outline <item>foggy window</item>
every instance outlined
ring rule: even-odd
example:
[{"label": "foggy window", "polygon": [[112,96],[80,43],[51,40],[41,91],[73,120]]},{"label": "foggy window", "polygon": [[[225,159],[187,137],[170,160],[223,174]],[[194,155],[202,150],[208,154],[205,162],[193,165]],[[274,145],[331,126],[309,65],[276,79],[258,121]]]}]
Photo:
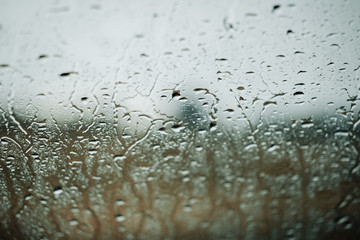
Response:
[{"label": "foggy window", "polygon": [[48,1],[0,0],[0,239],[247,239],[360,239],[360,0],[309,0],[299,1],[221,0],[87,1],[54,0]]}]

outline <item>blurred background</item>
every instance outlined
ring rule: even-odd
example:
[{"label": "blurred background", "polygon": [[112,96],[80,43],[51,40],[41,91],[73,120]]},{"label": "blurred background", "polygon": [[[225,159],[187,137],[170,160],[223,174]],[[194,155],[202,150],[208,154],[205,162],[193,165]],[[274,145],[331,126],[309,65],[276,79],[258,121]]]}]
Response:
[{"label": "blurred background", "polygon": [[356,0],[278,1],[242,0],[206,1],[126,0],[116,1],[0,0],[0,239],[360,239],[360,233],[360,56],[360,2]]}]

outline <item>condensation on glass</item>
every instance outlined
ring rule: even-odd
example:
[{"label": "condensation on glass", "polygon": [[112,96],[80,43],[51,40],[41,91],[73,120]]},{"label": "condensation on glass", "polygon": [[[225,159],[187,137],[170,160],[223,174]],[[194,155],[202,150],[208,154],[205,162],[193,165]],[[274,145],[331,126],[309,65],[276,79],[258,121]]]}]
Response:
[{"label": "condensation on glass", "polygon": [[60,1],[0,0],[0,239],[360,239],[360,118],[360,0],[255,1],[251,0],[151,1]]}]

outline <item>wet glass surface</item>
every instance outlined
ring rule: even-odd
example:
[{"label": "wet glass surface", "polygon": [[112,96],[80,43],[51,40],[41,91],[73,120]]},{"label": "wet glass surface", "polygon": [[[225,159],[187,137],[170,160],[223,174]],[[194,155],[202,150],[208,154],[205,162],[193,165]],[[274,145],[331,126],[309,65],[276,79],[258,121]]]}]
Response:
[{"label": "wet glass surface", "polygon": [[360,122],[359,118],[360,102],[360,1],[309,1],[235,1],[128,1],[50,1],[0,0],[0,239],[360,239]]}]

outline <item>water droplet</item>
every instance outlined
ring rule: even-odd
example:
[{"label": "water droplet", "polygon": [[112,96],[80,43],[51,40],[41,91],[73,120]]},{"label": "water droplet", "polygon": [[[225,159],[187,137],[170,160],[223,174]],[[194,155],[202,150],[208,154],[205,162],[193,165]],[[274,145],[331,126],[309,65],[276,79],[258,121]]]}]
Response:
[{"label": "water droplet", "polygon": [[293,94],[295,96],[303,95],[305,94],[301,91],[298,91]]},{"label": "water droplet", "polygon": [[175,124],[171,127],[173,131],[178,133],[179,132],[185,128],[185,126],[181,124]]},{"label": "water droplet", "polygon": [[180,91],[178,90],[174,90],[172,94],[172,98],[179,96],[180,96]]},{"label": "water droplet", "polygon": [[118,214],[115,216],[115,220],[118,222],[122,222],[126,219],[125,218],[122,214]]},{"label": "water droplet", "polygon": [[122,206],[125,205],[125,201],[121,199],[118,199],[116,202],[117,207],[118,206]]},{"label": "water droplet", "polygon": [[72,75],[73,74],[77,74],[77,72],[63,72],[65,73],[61,73],[59,76],[63,77]]},{"label": "water droplet", "polygon": [[75,219],[69,221],[70,226],[75,226],[79,224],[79,221]]},{"label": "water droplet", "polygon": [[274,13],[276,10],[280,9],[281,5],[277,4],[275,5],[273,5],[272,12]]},{"label": "water droplet", "polygon": [[183,211],[186,212],[191,212],[192,211],[192,207],[190,205],[187,205],[183,206]]},{"label": "water droplet", "polygon": [[53,192],[55,195],[56,196],[57,196],[63,192],[63,190],[61,186],[55,186],[53,190]]}]

